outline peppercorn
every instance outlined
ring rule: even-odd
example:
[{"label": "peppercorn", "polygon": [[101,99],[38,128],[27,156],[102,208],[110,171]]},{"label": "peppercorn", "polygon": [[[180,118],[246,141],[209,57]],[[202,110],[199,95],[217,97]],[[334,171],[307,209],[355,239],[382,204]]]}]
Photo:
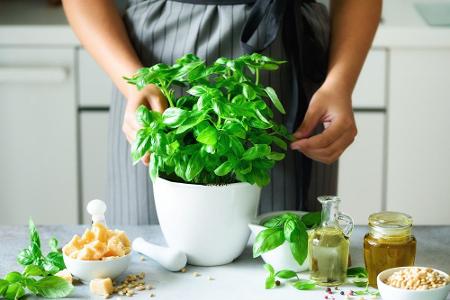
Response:
[{"label": "peppercorn", "polygon": [[275,281],[276,286],[280,286],[281,284],[282,283],[278,280]]}]

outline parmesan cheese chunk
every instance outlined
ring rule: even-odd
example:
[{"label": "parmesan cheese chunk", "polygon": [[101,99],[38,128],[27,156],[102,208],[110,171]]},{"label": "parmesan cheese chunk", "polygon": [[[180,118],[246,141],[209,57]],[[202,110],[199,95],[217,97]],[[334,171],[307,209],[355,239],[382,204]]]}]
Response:
[{"label": "parmesan cheese chunk", "polygon": [[54,275],[62,278],[71,284],[72,284],[73,280],[73,278],[70,272],[66,269],[63,270],[61,270]]},{"label": "parmesan cheese chunk", "polygon": [[113,284],[111,278],[106,278],[102,279],[94,279],[90,281],[90,292],[93,294],[103,296],[109,295],[113,294],[113,289],[114,291]]}]

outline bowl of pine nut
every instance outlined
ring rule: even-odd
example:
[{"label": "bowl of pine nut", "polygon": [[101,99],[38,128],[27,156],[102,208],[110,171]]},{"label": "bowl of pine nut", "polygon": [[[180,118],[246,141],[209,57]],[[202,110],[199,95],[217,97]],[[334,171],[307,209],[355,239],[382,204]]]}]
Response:
[{"label": "bowl of pine nut", "polygon": [[449,293],[450,287],[450,280],[449,275],[442,271],[436,269],[424,267],[402,267],[398,268],[388,269],[380,273],[377,278],[377,282],[378,288],[383,300],[446,300]]}]

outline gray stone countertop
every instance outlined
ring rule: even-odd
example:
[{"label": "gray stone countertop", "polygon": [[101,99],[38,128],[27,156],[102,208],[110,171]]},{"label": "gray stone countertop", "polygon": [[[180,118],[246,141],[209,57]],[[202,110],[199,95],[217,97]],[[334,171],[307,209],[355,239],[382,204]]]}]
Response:
[{"label": "gray stone countertop", "polygon": [[[247,299],[296,299],[303,298],[307,295],[308,300],[324,299],[324,292],[322,288],[311,291],[298,291],[289,286],[284,286],[271,290],[264,290],[264,281],[266,274],[261,259],[251,259],[251,247],[249,245],[242,255],[234,262],[225,266],[211,267],[200,267],[188,266],[186,273],[173,273],[165,270],[149,258],[141,262],[139,254],[133,253],[131,265],[125,274],[145,272],[147,281],[156,288],[150,292],[154,293],[155,299],[169,300],[174,299]],[[450,272],[450,226],[432,226],[428,227],[415,227],[414,232],[417,239],[417,248],[416,265],[434,267],[446,272]],[[15,259],[20,250],[28,246],[28,230],[26,226],[0,226],[0,278],[10,271],[23,269],[16,263]],[[84,230],[84,226],[38,226],[42,244],[46,250],[49,237],[56,237],[63,244],[67,243],[74,234],[81,234]],[[129,238],[133,239],[140,236],[151,242],[164,245],[164,240],[159,226],[117,226],[127,232]],[[355,228],[351,241],[351,250],[353,266],[363,265],[362,240],[368,228],[359,226]],[[100,297],[90,296],[87,285],[77,285],[70,299],[103,299]],[[149,299],[149,291],[137,293],[134,299]],[[192,272],[198,272],[202,276],[194,277]],[[350,289],[350,286],[345,286],[341,289]],[[336,300],[344,297],[336,295]],[[210,276],[215,280],[208,280]],[[115,295],[112,299],[119,299]]]}]

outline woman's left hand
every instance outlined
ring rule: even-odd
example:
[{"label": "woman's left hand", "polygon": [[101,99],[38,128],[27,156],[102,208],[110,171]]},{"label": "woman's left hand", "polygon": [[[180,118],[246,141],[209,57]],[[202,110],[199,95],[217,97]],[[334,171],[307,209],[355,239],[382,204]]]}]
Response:
[{"label": "woman's left hand", "polygon": [[[303,122],[293,135],[295,139],[291,144],[291,148],[300,151],[312,159],[328,164],[335,162],[349,145],[354,141],[357,131],[351,103],[351,93],[340,92],[336,89],[331,88],[324,85],[314,94],[311,100]],[[319,122],[322,122],[325,128],[323,132],[319,134],[311,136]]]}]

